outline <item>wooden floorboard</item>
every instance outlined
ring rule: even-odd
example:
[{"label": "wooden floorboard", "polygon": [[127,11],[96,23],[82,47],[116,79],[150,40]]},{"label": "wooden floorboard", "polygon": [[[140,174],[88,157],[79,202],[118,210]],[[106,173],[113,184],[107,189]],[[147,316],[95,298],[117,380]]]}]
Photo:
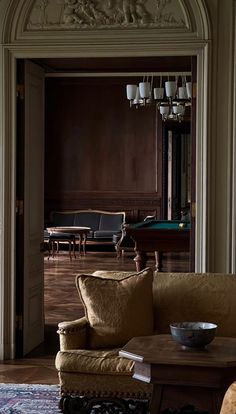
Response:
[{"label": "wooden floorboard", "polygon": [[[122,270],[135,271],[134,254],[131,252],[126,252],[122,258],[117,259],[115,251],[105,252],[88,251],[85,256],[82,254],[71,261],[67,252],[61,252],[53,258],[48,259],[47,253],[44,258],[45,292],[44,308],[45,310],[45,342],[39,347],[24,358],[0,363],[0,382],[5,383],[29,383],[58,384],[57,373],[54,366],[55,356],[59,346],[58,336],[56,332],[58,323],[62,321],[69,321],[81,317],[84,313],[83,307],[80,301],[78,293],[75,286],[75,276],[80,273],[90,274],[97,270]],[[177,254],[168,254],[164,255],[163,264],[163,271],[171,271],[175,272],[188,271],[188,254],[182,253]],[[153,255],[147,264],[154,269],[155,265]]]}]

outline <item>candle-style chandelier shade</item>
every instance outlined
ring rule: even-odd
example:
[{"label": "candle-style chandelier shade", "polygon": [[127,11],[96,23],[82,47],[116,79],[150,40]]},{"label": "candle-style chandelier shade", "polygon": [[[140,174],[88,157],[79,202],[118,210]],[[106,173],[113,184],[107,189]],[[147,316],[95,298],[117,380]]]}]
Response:
[{"label": "candle-style chandelier shade", "polygon": [[163,121],[169,120],[173,120],[181,122],[183,120],[185,113],[186,106],[191,106],[192,88],[191,77],[184,75],[179,76],[174,75],[166,77],[162,76],[157,77],[152,75],[150,76],[147,75],[143,77],[143,81],[137,85],[133,84],[128,84],[126,87],[127,98],[130,102],[130,107],[140,108],[141,107],[147,107],[151,105],[155,105],[159,111]]}]

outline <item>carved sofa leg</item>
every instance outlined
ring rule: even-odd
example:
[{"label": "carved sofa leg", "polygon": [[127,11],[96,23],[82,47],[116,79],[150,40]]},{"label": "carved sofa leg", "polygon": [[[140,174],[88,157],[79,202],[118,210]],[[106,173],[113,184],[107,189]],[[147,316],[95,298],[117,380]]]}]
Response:
[{"label": "carved sofa leg", "polygon": [[120,398],[112,397],[94,397],[90,398],[82,397],[62,396],[59,405],[60,410],[65,414],[125,414],[148,414],[148,401],[130,400],[125,400]]}]

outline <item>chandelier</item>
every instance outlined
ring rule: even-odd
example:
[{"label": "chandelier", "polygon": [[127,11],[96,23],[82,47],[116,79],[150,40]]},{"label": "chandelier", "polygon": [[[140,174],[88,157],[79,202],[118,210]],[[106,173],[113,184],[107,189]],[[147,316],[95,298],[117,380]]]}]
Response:
[{"label": "chandelier", "polygon": [[[145,107],[155,105],[159,111],[163,121],[172,120],[181,122],[183,120],[185,113],[186,106],[191,106],[192,88],[191,80],[189,81],[186,76],[174,76],[176,80],[170,80],[170,76],[164,77],[165,81],[164,82],[162,76],[157,77],[149,76],[148,75],[143,77],[143,81],[137,85],[131,84],[126,85],[126,90],[127,98],[130,103],[130,107],[136,107],[134,108]],[[158,87],[154,86],[157,82],[158,79]]]}]

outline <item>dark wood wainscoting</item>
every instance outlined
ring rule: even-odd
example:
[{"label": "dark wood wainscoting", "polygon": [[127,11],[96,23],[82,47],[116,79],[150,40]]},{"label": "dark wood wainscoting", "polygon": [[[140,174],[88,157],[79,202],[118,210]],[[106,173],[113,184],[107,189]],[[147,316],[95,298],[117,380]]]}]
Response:
[{"label": "dark wood wainscoting", "polygon": [[126,222],[129,223],[142,221],[147,215],[154,215],[158,218],[160,218],[161,210],[161,201],[160,197],[157,197],[156,193],[144,194],[126,193],[99,193],[93,192],[88,194],[80,192],[74,193],[68,193],[64,192],[63,196],[58,195],[58,197],[45,199],[45,204],[47,207],[47,211],[45,211],[45,221],[48,218],[51,211],[60,210],[92,209],[115,211],[125,211],[126,215]]},{"label": "dark wood wainscoting", "polygon": [[159,218],[161,213],[162,179],[162,137],[158,132],[158,121],[154,107],[135,109],[129,107],[129,103],[126,97],[125,87],[127,83],[138,83],[139,79],[128,77],[85,77],[81,78],[46,78],[45,154],[45,217],[46,221],[51,210],[65,210],[86,208],[107,210],[126,211],[128,221],[132,222],[141,220],[148,215],[155,215]]}]

